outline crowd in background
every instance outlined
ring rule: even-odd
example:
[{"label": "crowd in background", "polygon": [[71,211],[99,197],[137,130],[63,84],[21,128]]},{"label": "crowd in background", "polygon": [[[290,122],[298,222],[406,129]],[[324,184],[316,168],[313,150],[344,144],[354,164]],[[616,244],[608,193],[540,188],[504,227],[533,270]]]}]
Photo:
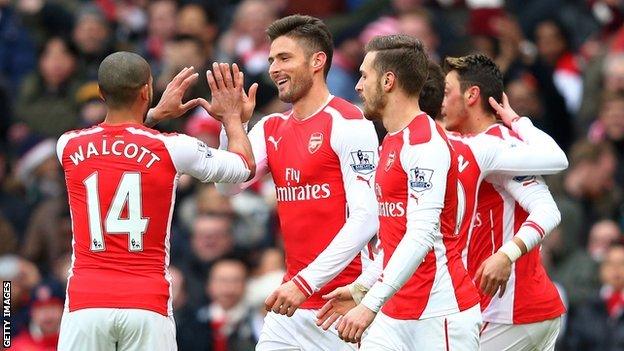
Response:
[{"label": "crowd in background", "polygon": [[[322,18],[333,32],[335,49],[328,82],[331,93],[359,104],[355,89],[365,43],[376,35],[406,33],[421,39],[433,61],[480,51],[494,58],[504,74],[506,93],[517,112],[554,137],[567,154],[571,165],[564,173],[546,179],[562,214],[562,224],[545,240],[541,250],[544,264],[569,307],[558,350],[624,350],[624,41],[624,0],[206,0],[202,1],[144,0],[0,0],[0,278],[12,281],[12,341],[14,350],[55,350],[71,254],[71,222],[62,170],[56,156],[56,139],[67,130],[86,127],[102,122],[106,112],[97,87],[97,68],[102,59],[118,49],[138,52],[150,62],[154,79],[154,105],[168,83],[183,67],[194,66],[202,78],[188,91],[188,98],[211,96],[203,74],[213,61],[237,62],[245,73],[246,85],[260,83],[254,121],[265,114],[284,111],[290,108],[277,99],[276,89],[267,75],[269,43],[264,30],[274,19],[298,12]],[[229,199],[218,193],[213,185],[197,183],[189,177],[180,178],[171,234],[171,268],[179,350],[253,350],[263,321],[265,297],[280,284],[284,268],[274,188],[270,178]],[[220,125],[200,107],[179,118],[156,126],[158,130],[184,132],[217,147]]]}]

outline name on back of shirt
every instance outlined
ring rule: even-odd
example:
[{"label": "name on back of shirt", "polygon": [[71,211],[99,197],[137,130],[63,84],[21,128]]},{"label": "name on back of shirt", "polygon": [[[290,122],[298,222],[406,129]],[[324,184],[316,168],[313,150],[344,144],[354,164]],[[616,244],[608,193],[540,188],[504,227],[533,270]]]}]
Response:
[{"label": "name on back of shirt", "polygon": [[160,157],[147,148],[130,142],[126,143],[123,139],[119,139],[112,141],[103,138],[99,143],[89,142],[85,145],[79,145],[76,151],[69,154],[70,160],[76,165],[94,156],[106,156],[111,155],[124,157],[130,160],[134,160],[139,164],[143,164],[146,168],[150,168],[154,163],[160,161]]}]

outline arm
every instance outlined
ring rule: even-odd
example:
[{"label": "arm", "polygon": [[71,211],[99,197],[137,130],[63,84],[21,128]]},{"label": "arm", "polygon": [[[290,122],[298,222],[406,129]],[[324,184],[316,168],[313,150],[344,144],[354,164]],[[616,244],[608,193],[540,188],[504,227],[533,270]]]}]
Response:
[{"label": "arm", "polygon": [[494,172],[519,176],[553,174],[561,171],[567,168],[568,162],[565,154],[552,137],[535,127],[533,125],[529,118],[519,116],[509,105],[506,94],[503,94],[503,105],[498,104],[493,98],[489,99],[490,104],[496,111],[506,125],[519,135],[523,142],[508,140],[487,143],[475,156],[481,158],[480,163],[484,172]]},{"label": "arm", "polygon": [[513,238],[502,245],[497,252],[482,263],[475,276],[475,280],[484,294],[493,295],[500,289],[499,296],[503,295],[511,272],[512,264],[523,255],[530,251],[536,246],[559,224],[561,217],[560,213],[546,185],[541,177],[514,177],[499,175],[492,175],[485,179],[499,189],[503,189],[515,199],[529,215]]},{"label": "arm", "polygon": [[[254,126],[248,135],[250,141],[251,147],[256,164],[256,172],[253,178],[243,183],[231,184],[217,183],[215,184],[218,191],[224,195],[228,196],[240,193],[268,173],[268,168],[266,146],[264,131],[264,124],[268,116],[267,116],[254,125]],[[229,146],[229,142],[228,137],[224,130],[221,130],[219,149],[227,149]],[[247,123],[243,124],[243,128],[247,128]]]},{"label": "arm", "polygon": [[[305,291],[308,297],[318,290],[342,271],[367,244],[377,232],[379,225],[377,211],[377,202],[372,186],[374,186],[374,172],[378,159],[378,141],[372,123],[366,120],[347,120],[335,118],[331,139],[332,147],[339,157],[349,216],[345,223],[325,250],[313,261],[296,275],[293,280],[301,279],[308,284],[312,291]],[[360,168],[361,164],[357,155],[360,150],[364,157],[369,157],[369,166]]]},{"label": "arm", "polygon": [[[440,222],[440,216],[444,203],[448,170],[451,163],[449,151],[442,152],[441,148],[446,146],[439,143],[430,142],[410,147],[405,145],[401,155],[401,162],[406,173],[410,175],[410,170],[417,168],[432,170],[431,187],[426,190],[418,192],[410,188],[408,179],[408,198],[406,215],[407,219],[407,225],[406,232],[392,255],[383,271],[383,278],[375,283],[362,300],[362,304],[372,311],[376,313],[387,300],[398,291],[413,274],[427,255],[433,248],[434,242],[442,236],[439,230]],[[410,194],[415,194],[418,198],[410,196]],[[407,139],[405,144],[409,145]]]},{"label": "arm", "polygon": [[[266,309],[274,312],[291,316],[299,305],[342,271],[365,246],[375,234],[378,228],[377,204],[373,189],[374,179],[374,171],[378,158],[377,152],[378,142],[372,123],[363,119],[355,120],[345,120],[340,117],[334,119],[331,141],[332,148],[339,158],[349,215],[345,223],[327,247],[305,268],[300,271],[289,281],[283,284],[266,299],[265,304]],[[359,150],[363,159],[368,157],[368,164],[362,167],[357,154]]]},{"label": "arm", "polygon": [[536,246],[561,222],[561,215],[553,198],[546,185],[541,177],[508,177],[495,175],[485,180],[490,181],[496,186],[504,188],[520,205],[529,215],[516,234],[514,240],[519,239],[521,243],[522,254],[532,250]]},{"label": "arm", "polygon": [[179,134],[165,137],[165,144],[170,154],[175,167],[178,172],[184,174],[188,174],[198,179],[203,182],[224,182],[233,183],[242,182],[249,178],[251,173],[250,166],[240,155],[228,151],[213,149],[209,147],[203,142],[195,138],[185,135]]}]

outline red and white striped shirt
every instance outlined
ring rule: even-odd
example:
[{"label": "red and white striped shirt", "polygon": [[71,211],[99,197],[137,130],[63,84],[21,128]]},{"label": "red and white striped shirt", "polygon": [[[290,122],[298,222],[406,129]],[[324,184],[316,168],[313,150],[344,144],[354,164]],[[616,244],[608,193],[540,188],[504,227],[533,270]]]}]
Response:
[{"label": "red and white striped shirt", "polygon": [[416,117],[404,130],[386,136],[381,147],[380,160],[375,179],[375,186],[378,200],[380,224],[379,236],[383,250],[383,274],[362,300],[362,304],[377,312],[382,304],[384,314],[397,319],[424,319],[462,311],[477,305],[479,296],[462,263],[457,244],[459,237],[457,222],[458,213],[457,170],[457,159],[443,130],[429,117],[424,113]]},{"label": "red and white striped shirt", "polygon": [[241,182],[251,174],[244,160],[237,154],[209,148],[201,141],[185,135],[163,134],[138,124],[129,123],[120,125],[101,124],[90,129],[68,132],[62,135],[57,142],[57,155],[64,169],[72,221],[73,251],[67,290],[66,309],[74,311],[86,308],[128,308],[145,309],[165,315],[172,315],[171,277],[168,271],[170,227],[174,205],[177,182],[181,174],[188,174],[202,181]]},{"label": "red and white striped shirt", "polygon": [[[321,296],[353,281],[362,272],[362,262],[365,258],[360,252],[377,232],[376,203],[373,190],[375,170],[378,158],[378,143],[373,124],[365,119],[357,107],[340,98],[329,96],[327,103],[312,115],[304,119],[293,118],[292,112],[268,115],[255,124],[249,134],[257,166],[256,175],[252,181],[236,186],[217,185],[220,191],[230,194],[239,192],[270,171],[275,185],[278,205],[277,209],[284,241],[286,268],[285,281],[291,280],[309,297],[300,308],[313,309],[321,308],[325,303]],[[226,146],[227,140],[222,138],[221,147]]]},{"label": "red and white striped shirt", "polygon": [[[462,256],[470,276],[474,277],[481,264],[505,243],[517,235],[524,241],[530,251],[514,263],[511,276],[503,298],[483,296],[481,300],[484,321],[505,324],[533,323],[557,317],[565,312],[557,291],[545,272],[540,260],[538,244],[546,233],[550,232],[559,223],[559,213],[552,198],[541,178],[529,174],[550,174],[566,167],[567,161],[564,154],[552,139],[532,126],[529,120],[524,118],[514,124],[516,130],[526,137],[524,144],[518,134],[500,125],[494,125],[484,132],[473,136],[459,137],[454,134],[450,136],[451,143],[459,156],[459,178],[466,195],[466,216],[462,224],[462,232],[466,234],[462,239]],[[528,211],[532,214],[528,219]]]}]

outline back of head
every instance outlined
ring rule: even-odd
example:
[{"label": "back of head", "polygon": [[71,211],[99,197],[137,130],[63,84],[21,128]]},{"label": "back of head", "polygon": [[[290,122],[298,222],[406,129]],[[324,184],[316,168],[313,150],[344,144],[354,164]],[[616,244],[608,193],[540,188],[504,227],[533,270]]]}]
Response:
[{"label": "back of head", "polygon": [[434,119],[440,119],[441,115],[441,107],[444,97],[444,89],[445,85],[444,76],[442,69],[436,62],[430,60],[428,63],[428,76],[422,88],[419,98],[419,105],[421,110],[425,112]]},{"label": "back of head", "polygon": [[476,86],[480,89],[481,105],[484,111],[489,113],[496,114],[494,110],[490,105],[488,101],[489,97],[493,97],[497,101],[501,101],[503,92],[503,76],[496,64],[487,56],[480,54],[475,54],[461,57],[447,57],[445,60],[445,70],[447,73],[453,71],[457,72],[462,93],[472,86]]},{"label": "back of head", "polygon": [[285,17],[275,21],[267,28],[266,32],[271,42],[281,36],[285,36],[299,40],[307,52],[308,57],[314,53],[321,51],[325,53],[327,58],[324,69],[324,74],[326,78],[332,63],[333,49],[332,36],[327,27],[320,19],[310,16],[297,14]]},{"label": "back of head", "polygon": [[151,75],[149,64],[140,56],[136,54],[128,52],[116,52],[106,57],[99,66],[98,73],[98,84],[106,103],[109,108],[117,109],[131,106],[138,97],[141,87],[149,83]]},{"label": "back of head", "polygon": [[397,79],[398,85],[405,91],[407,95],[417,97],[421,91],[428,74],[428,60],[421,41],[413,37],[406,35],[401,34],[397,35],[378,36],[372,39],[365,47],[365,52],[377,52],[373,65],[376,71],[381,75],[387,72],[393,72]]}]

